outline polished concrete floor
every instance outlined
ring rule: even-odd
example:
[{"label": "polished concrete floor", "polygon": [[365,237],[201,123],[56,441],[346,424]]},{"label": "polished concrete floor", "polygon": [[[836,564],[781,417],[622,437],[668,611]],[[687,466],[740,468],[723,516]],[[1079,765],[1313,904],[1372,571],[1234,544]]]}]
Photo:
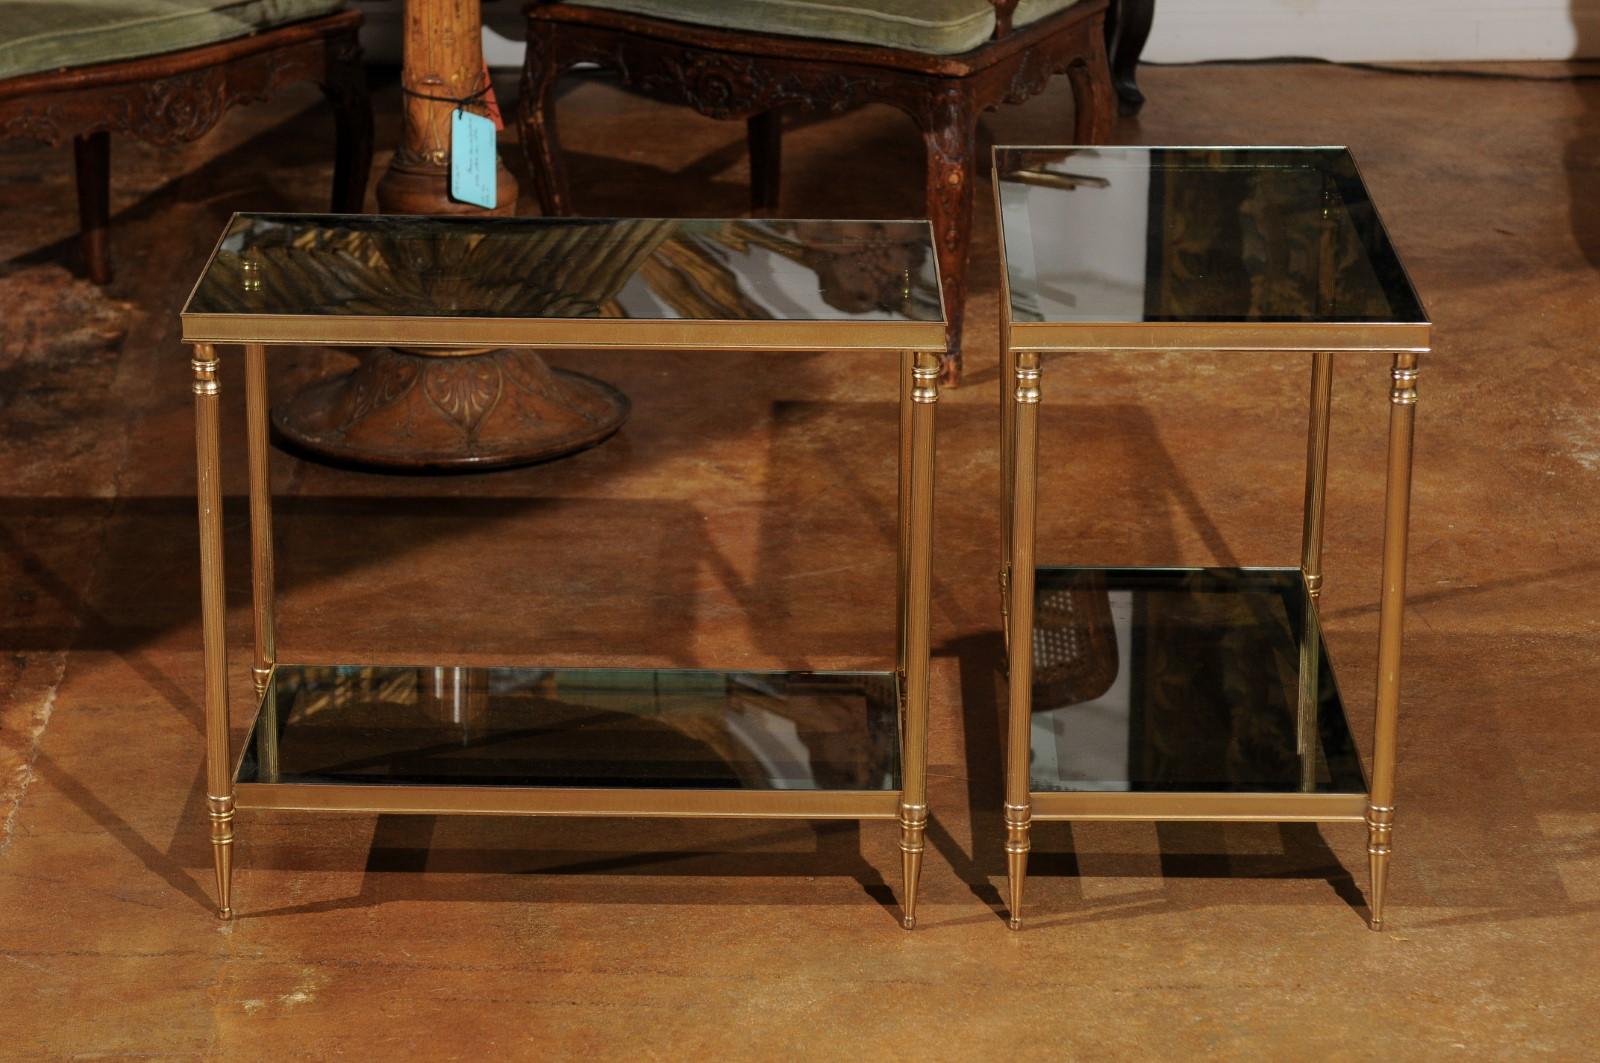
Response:
[{"label": "polished concrete floor", "polygon": [[[1351,144],[1439,328],[1421,380],[1395,856],[1386,933],[1365,929],[1365,832],[1357,826],[1039,825],[1024,931],[1003,924],[996,612],[996,258],[987,182],[980,190],[965,382],[940,405],[930,842],[919,930],[897,925],[898,855],[892,825],[518,820],[240,814],[234,923],[215,919],[202,782],[201,691],[189,377],[175,313],[231,210],[321,208],[332,125],[309,93],[233,113],[202,144],[164,151],[116,141],[116,281],[102,292],[74,278],[69,153],[7,148],[0,165],[0,991],[3,1058],[453,1059],[457,1058],[1593,1059],[1600,935],[1600,724],[1595,721],[1600,479],[1600,84],[1391,76],[1321,67],[1149,69],[1145,115],[1118,126],[1122,142]],[[334,470],[274,453],[285,655],[697,664],[883,666],[893,646],[892,365],[870,357],[611,354],[561,358],[615,382],[634,399],[633,420],[608,444],[558,464],[458,478],[405,479]],[[1138,357],[1053,359],[1044,373],[1045,560],[1150,563],[1292,563],[1297,553],[1307,363],[1302,357]],[[745,202],[744,132],[587,83],[568,94],[562,118],[583,211],[737,214]],[[1388,361],[1354,356],[1337,367],[1327,547],[1326,624],[1363,749],[1369,754]],[[896,216],[919,210],[921,147],[901,115],[871,109],[794,129],[787,142],[785,213]],[[240,376],[224,376],[235,742],[247,721],[249,614]],[[987,120],[987,140],[1048,143],[1069,135],[1065,85]],[[277,369],[280,390],[327,366],[306,355]],[[380,144],[394,143],[396,95],[380,95]]]}]

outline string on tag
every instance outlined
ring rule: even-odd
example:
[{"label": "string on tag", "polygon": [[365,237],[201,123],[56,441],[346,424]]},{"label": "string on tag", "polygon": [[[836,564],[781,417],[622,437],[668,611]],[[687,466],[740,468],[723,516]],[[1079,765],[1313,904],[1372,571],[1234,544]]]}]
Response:
[{"label": "string on tag", "polygon": [[436,102],[442,102],[454,104],[456,110],[464,110],[467,105],[480,102],[486,98],[492,90],[492,84],[486,81],[483,86],[467,96],[457,97],[435,95],[421,92],[402,85],[401,90],[404,95]]}]

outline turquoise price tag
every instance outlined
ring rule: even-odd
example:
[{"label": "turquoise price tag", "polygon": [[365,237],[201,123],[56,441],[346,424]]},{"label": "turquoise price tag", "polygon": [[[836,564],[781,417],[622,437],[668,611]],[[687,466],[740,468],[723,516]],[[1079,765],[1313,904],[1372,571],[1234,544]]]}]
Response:
[{"label": "turquoise price tag", "polygon": [[451,136],[450,194],[453,199],[488,209],[496,208],[496,135],[493,120],[459,108],[452,112]]}]

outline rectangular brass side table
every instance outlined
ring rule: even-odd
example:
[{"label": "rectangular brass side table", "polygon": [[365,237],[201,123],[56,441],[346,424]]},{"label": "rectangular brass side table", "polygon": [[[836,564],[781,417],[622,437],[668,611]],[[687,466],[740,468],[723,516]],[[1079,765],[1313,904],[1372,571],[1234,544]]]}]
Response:
[{"label": "rectangular brass side table", "polygon": [[[934,416],[945,319],[928,223],[366,217],[259,214],[231,219],[182,313],[183,339],[193,347],[204,643],[207,791],[221,915],[229,918],[234,808],[448,814],[896,819],[904,873],[903,924],[913,927],[925,831]],[[266,347],[297,344],[427,347],[644,348],[728,351],[897,353],[900,385],[897,660],[893,672],[767,671],[294,664],[278,659],[274,633],[273,544],[267,459]],[[219,443],[219,344],[243,346],[247,405],[257,712],[236,766],[230,756]]]},{"label": "rectangular brass side table", "polygon": [[[1381,929],[1392,825],[1404,584],[1418,357],[1430,347],[1430,326],[1347,150],[1340,148],[995,148],[994,166],[1002,248],[1002,458],[1005,497],[1001,583],[1010,675],[1005,804],[1011,925],[1018,928],[1032,819],[1364,822],[1369,830],[1371,926]],[[1301,563],[1283,568],[1106,568],[1038,566],[1035,557],[1041,355],[1054,352],[1303,352],[1312,363]],[[1373,771],[1368,786],[1322,639],[1318,617],[1333,353],[1378,352],[1392,354]]]}]

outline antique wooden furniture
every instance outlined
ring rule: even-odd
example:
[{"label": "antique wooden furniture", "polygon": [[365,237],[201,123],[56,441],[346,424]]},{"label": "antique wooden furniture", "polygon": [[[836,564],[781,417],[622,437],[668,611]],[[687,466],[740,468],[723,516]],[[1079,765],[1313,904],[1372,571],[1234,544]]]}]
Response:
[{"label": "antique wooden furniture", "polygon": [[977,124],[980,113],[1033,96],[1056,74],[1069,76],[1075,97],[1074,136],[1081,143],[1103,143],[1114,122],[1113,96],[1104,43],[1105,0],[866,0],[848,4],[731,4],[708,0],[588,0],[528,5],[528,47],[520,105],[521,142],[545,214],[572,214],[576,210],[564,173],[557,134],[554,91],[558,78],[579,63],[593,63],[616,73],[629,87],[660,99],[685,104],[712,118],[747,120],[752,172],[752,206],[762,212],[778,204],[781,113],[788,108],[837,113],[864,103],[897,106],[916,122],[926,146],[925,200],[906,207],[925,211],[934,224],[950,332],[946,378],[958,377],[974,187],[978,178]]},{"label": "antique wooden furniture", "polygon": [[[900,822],[904,876],[903,923],[913,926],[925,831],[934,412],[944,325],[931,236],[926,222],[866,223],[235,215],[183,310],[183,338],[193,346],[203,607],[207,790],[221,914],[229,916],[234,807],[436,813],[888,819]],[[281,661],[276,645],[265,391],[267,345],[307,343],[389,345],[793,351],[842,350],[899,360],[898,650],[894,669],[882,672],[314,666]],[[237,769],[230,754],[219,452],[219,344],[242,345],[247,402],[257,713]]]},{"label": "antique wooden furniture", "polygon": [[1146,100],[1136,81],[1137,67],[1153,22],[1155,0],[1112,0],[1107,10],[1106,23],[1107,47],[1113,83],[1118,96],[1119,111],[1126,116],[1137,115]]},{"label": "antique wooden furniture", "polygon": [[[1005,500],[1001,583],[1010,675],[1005,804],[1011,925],[1018,928],[1032,819],[1364,822],[1369,830],[1371,926],[1382,927],[1393,815],[1404,585],[1418,358],[1430,347],[1431,327],[1347,151],[1340,148],[1141,148],[996,148],[995,185],[1002,243],[1002,458]],[[1300,565],[1287,568],[1049,568],[1034,561],[1042,354],[1056,352],[1297,352],[1311,363],[1310,416]],[[1374,749],[1368,784],[1322,640],[1318,614],[1333,354],[1392,354]],[[1093,701],[1057,700],[1034,677],[1036,598],[1067,591],[1107,594],[1116,630],[1118,679]]]},{"label": "antique wooden furniture", "polygon": [[337,124],[333,209],[360,211],[372,158],[372,119],[357,35],[361,14],[343,9],[343,0],[289,0],[273,5],[241,5],[212,0],[134,0],[116,5],[19,3],[0,0],[0,138],[29,138],[56,145],[70,136],[74,145],[82,247],[89,277],[102,285],[111,279],[108,237],[111,133],[125,133],[160,146],[190,141],[208,132],[229,107],[262,100],[283,84],[309,80],[319,84],[332,105]]},{"label": "antique wooden furniture", "polygon": [[[611,436],[629,416],[629,400],[617,389],[588,375],[551,368],[536,351],[524,349],[435,350],[406,346],[361,352],[355,369],[313,383],[275,406],[271,418],[278,437],[302,454],[337,463],[402,472],[449,471],[468,472],[548,460],[592,446]],[[495,157],[496,204],[489,210],[450,197],[451,116],[458,108],[488,115],[492,91],[482,57],[480,0],[406,0],[403,43],[403,125],[400,143],[376,189],[380,211],[399,214],[515,214],[519,187],[508,169]]]}]

